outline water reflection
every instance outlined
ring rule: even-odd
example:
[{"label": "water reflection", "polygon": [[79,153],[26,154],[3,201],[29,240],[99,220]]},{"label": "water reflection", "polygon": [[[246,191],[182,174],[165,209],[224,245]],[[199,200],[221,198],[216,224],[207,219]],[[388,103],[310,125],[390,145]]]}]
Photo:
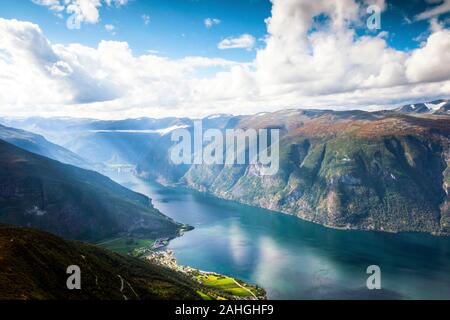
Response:
[{"label": "water reflection", "polygon": [[[321,226],[303,221],[297,218],[221,200],[202,194],[178,188],[166,188],[131,177],[118,179],[135,190],[151,197],[155,206],[165,214],[180,222],[193,225],[196,229],[171,242],[170,247],[175,253],[180,263],[202,269],[226,274],[260,285],[268,291],[270,299],[354,299],[445,298],[450,299],[450,239],[420,234],[390,234],[354,231],[343,231],[328,229]],[[380,265],[382,272],[382,290],[369,291],[365,286],[367,278],[366,267],[373,264]]]}]

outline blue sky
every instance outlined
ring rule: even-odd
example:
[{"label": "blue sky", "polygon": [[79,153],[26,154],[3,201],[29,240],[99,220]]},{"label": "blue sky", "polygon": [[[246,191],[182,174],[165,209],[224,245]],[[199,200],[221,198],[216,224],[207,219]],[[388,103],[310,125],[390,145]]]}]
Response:
[{"label": "blue sky", "polygon": [[[0,97],[0,115],[63,115],[108,118],[151,116],[202,116],[217,113],[246,114],[290,108],[322,108],[375,110],[410,103],[450,97],[450,0],[203,0],[2,0],[0,8],[0,91],[11,93]],[[374,3],[381,11],[381,29],[371,30],[367,26],[367,8]],[[209,26],[204,23],[210,18]]]},{"label": "blue sky", "polygon": [[[226,37],[236,37],[245,33],[253,35],[257,40],[257,48],[265,45],[261,40],[267,33],[265,21],[271,14],[271,4],[268,0],[130,0],[125,6],[117,7],[100,7],[101,18],[98,24],[85,24],[78,30],[70,30],[65,26],[66,22],[44,6],[37,5],[30,0],[1,0],[0,17],[32,21],[40,26],[51,42],[64,44],[79,43],[94,47],[102,40],[127,41],[136,54],[142,54],[149,50],[157,51],[162,55],[172,58],[180,58],[186,56],[199,56],[218,57],[240,61],[249,61],[255,58],[255,50],[219,50],[216,45]],[[390,33],[388,41],[391,46],[403,50],[417,48],[421,43],[415,39],[428,30],[428,24],[425,20],[407,24],[407,19],[413,20],[414,16],[431,6],[423,1],[406,1],[396,0],[388,2],[388,8],[383,14],[383,30]],[[203,23],[206,18],[220,19],[221,23],[207,29]],[[106,24],[115,25],[114,35],[104,29]],[[150,16],[149,25],[144,25],[143,15]],[[358,30],[358,34],[372,33],[363,28]],[[449,15],[442,15],[442,21]]]},{"label": "blue sky", "polygon": [[[136,54],[141,54],[149,50],[157,50],[162,55],[174,58],[178,58],[195,55],[220,57],[242,61],[253,59],[256,53],[245,50],[219,50],[216,45],[224,38],[249,33],[257,39],[264,37],[266,30],[265,19],[270,16],[271,4],[266,0],[214,0],[210,1],[200,0],[130,0],[126,6],[117,8],[104,6],[100,9],[101,21],[97,24],[85,24],[78,30],[70,30],[65,27],[65,20],[58,17],[46,7],[37,5],[30,0],[3,0],[0,9],[0,16],[35,22],[41,27],[47,36],[52,42],[66,44],[76,42],[95,47],[101,40],[108,40],[127,41]],[[205,28],[204,20],[208,18],[220,19],[221,23],[210,28]],[[116,26],[115,35],[107,32],[104,27],[107,23]],[[142,16],[147,14],[150,18],[150,23],[145,25]]]}]

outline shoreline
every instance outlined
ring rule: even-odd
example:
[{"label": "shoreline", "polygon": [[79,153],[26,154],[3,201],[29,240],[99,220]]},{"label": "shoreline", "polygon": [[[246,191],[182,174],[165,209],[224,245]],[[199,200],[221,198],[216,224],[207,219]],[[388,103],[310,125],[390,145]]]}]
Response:
[{"label": "shoreline", "polygon": [[173,251],[168,249],[164,250],[151,252],[142,258],[156,264],[170,269],[183,274],[196,282],[204,289],[209,292],[206,295],[217,300],[227,299],[238,300],[267,300],[267,292],[262,288],[256,285],[251,284],[236,278],[210,271],[206,271],[187,266],[179,265]]},{"label": "shoreline", "polygon": [[208,196],[217,199],[237,204],[268,211],[268,213],[277,214],[293,217],[302,221],[316,225],[330,230],[347,231],[353,231],[369,233],[388,234],[392,235],[413,234],[425,235],[440,238],[450,238],[450,234],[441,232],[429,231],[431,232],[421,231],[391,230],[387,229],[361,228],[350,226],[337,226],[326,224],[303,217],[291,212],[279,210],[279,211],[257,205],[237,199],[233,199],[222,196],[219,194],[212,193],[192,185],[188,185],[181,182],[170,182],[164,179],[145,177],[145,174],[136,174],[135,177],[144,181],[145,182],[155,183],[165,188],[179,188],[188,192],[194,192],[204,196]]}]

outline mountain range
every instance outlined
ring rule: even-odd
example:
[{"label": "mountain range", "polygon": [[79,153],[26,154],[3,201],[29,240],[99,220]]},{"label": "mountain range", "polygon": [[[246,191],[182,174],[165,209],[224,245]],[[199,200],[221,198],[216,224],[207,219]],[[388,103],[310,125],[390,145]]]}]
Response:
[{"label": "mountain range", "polygon": [[[61,118],[0,119],[0,136],[0,224],[0,276],[0,299],[62,299],[67,300],[118,299],[201,299],[215,288],[205,288],[184,273],[127,256],[123,256],[77,240],[93,243],[122,236],[126,239],[150,239],[173,238],[191,227],[173,221],[154,208],[149,198],[125,188],[94,170],[108,172],[108,168],[134,167],[133,172],[142,178],[156,180],[165,184],[178,184],[223,198],[288,214],[332,228],[400,232],[422,232],[437,235],[450,235],[450,113],[448,99],[426,103],[407,105],[394,109],[372,112],[292,109],[246,116],[215,115],[202,119],[203,130],[214,128],[223,132],[228,129],[280,129],[280,170],[273,176],[264,176],[257,165],[248,164],[238,165],[174,165],[169,158],[172,147],[171,132],[182,127],[193,133],[194,120],[185,118],[150,119],[146,118],[113,121]],[[76,264],[84,270],[83,291],[67,291],[65,267]]]},{"label": "mountain range", "polygon": [[139,176],[168,184],[181,184],[216,196],[297,216],[301,218],[334,228],[371,230],[393,232],[411,231],[445,235],[449,233],[450,223],[449,200],[450,172],[449,135],[450,122],[449,99],[415,104],[408,104],[394,109],[371,112],[356,110],[351,111],[307,110],[292,109],[246,116],[214,115],[203,119],[203,129],[215,128],[223,131],[227,129],[270,128],[280,129],[280,170],[275,176],[262,176],[254,165],[174,165],[170,159],[170,151],[173,145],[170,132],[176,128],[185,128],[193,132],[193,120],[185,118],[173,118],[155,119],[145,118],[114,121],[100,121],[84,119],[50,119],[48,123],[42,118],[4,120],[7,124],[36,129],[47,137],[56,134],[49,131],[52,126],[58,126],[60,136],[70,136],[62,146],[94,163],[105,163],[112,159],[134,166]]},{"label": "mountain range", "polygon": [[[255,165],[233,165],[217,166],[193,165],[179,180],[193,188],[225,198],[290,214],[327,226],[337,228],[385,231],[389,232],[416,231],[438,234],[449,234],[450,220],[449,202],[450,172],[450,116],[393,113],[381,114],[362,112],[304,111],[291,110],[245,118],[240,121],[236,128],[279,128],[283,133],[280,143],[280,170],[275,176],[263,176]],[[148,162],[139,167],[143,173],[152,170]]]},{"label": "mountain range", "polygon": [[394,110],[397,112],[404,113],[413,113],[444,114],[448,114],[450,111],[450,101],[442,99],[426,103],[419,103],[415,104],[405,105]]}]

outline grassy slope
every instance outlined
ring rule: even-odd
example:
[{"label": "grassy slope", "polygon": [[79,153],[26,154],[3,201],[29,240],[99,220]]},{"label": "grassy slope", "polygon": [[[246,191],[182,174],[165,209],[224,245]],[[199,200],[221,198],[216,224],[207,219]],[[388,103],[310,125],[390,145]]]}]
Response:
[{"label": "grassy slope", "polygon": [[213,274],[200,274],[195,278],[206,287],[214,288],[225,293],[244,298],[250,298],[254,295],[258,295],[258,290],[254,286],[250,286],[245,284],[237,284],[235,279],[226,276]]},{"label": "grassy slope", "polygon": [[138,255],[136,251],[138,249],[149,248],[153,245],[155,241],[151,239],[137,239],[130,237],[118,237],[116,238],[110,239],[97,244],[99,246],[117,253],[124,254],[128,254],[134,256]]},{"label": "grassy slope", "polygon": [[[199,299],[197,292],[199,286],[192,281],[177,273],[141,260],[116,254],[89,244],[64,240],[55,236],[38,231],[0,225],[0,299],[26,299],[34,300],[38,299],[79,300],[95,300],[99,299],[114,300],[133,299]],[[69,291],[66,286],[67,277],[66,270],[69,265],[78,265],[81,269],[81,282],[82,290]],[[124,287],[121,293],[121,281],[119,275],[124,279]]]}]

